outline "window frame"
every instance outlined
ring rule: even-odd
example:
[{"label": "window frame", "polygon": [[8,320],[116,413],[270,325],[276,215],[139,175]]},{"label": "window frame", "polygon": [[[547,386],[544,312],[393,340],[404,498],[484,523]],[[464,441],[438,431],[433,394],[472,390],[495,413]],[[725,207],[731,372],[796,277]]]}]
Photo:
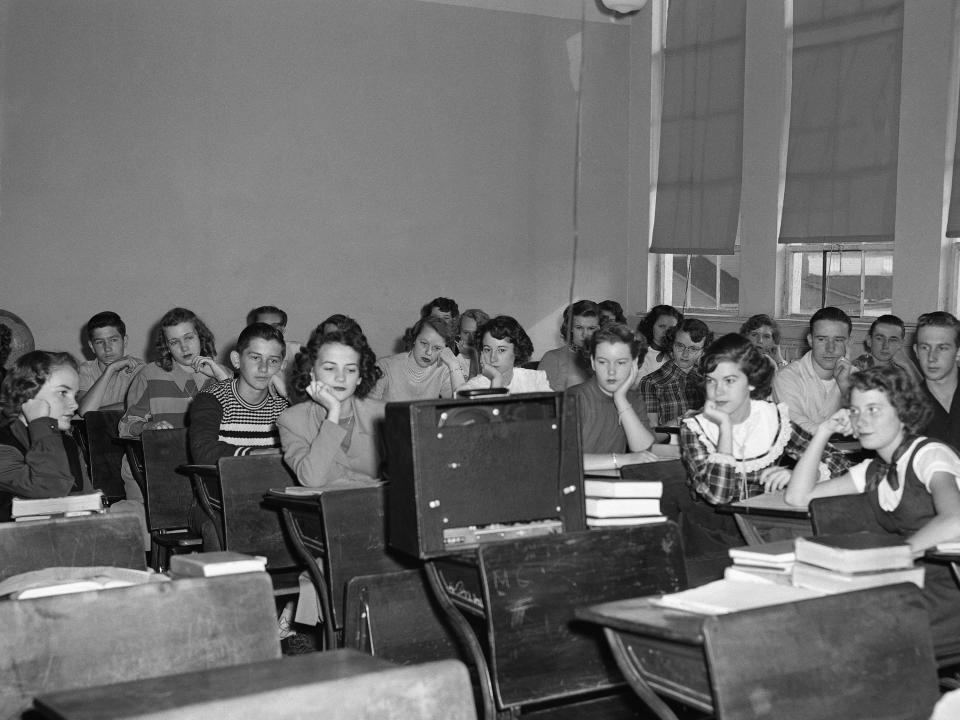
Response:
[{"label": "window frame", "polygon": [[691,306],[684,304],[675,306],[685,313],[690,312],[697,315],[705,315],[728,318],[738,318],[740,313],[740,302],[739,291],[736,305],[732,307],[723,307],[720,303],[720,277],[721,265],[720,258],[736,256],[740,262],[741,247],[738,240],[732,255],[727,255],[684,253],[650,253],[656,259],[657,289],[660,304],[674,305],[673,300],[674,275],[672,266],[672,262],[675,257],[704,257],[713,259],[713,264],[716,270],[714,276],[714,296],[716,300],[715,307],[711,308]]}]

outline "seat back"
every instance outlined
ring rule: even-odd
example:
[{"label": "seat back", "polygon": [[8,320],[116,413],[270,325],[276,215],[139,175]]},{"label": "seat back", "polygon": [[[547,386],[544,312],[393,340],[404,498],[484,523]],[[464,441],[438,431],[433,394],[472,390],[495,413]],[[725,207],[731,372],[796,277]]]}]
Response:
[{"label": "seat back", "polygon": [[141,436],[143,461],[144,499],[148,527],[151,531],[187,527],[187,513],[193,502],[193,492],[189,480],[176,472],[176,468],[188,462],[187,432],[185,428],[164,430],[144,430]]},{"label": "seat back", "polygon": [[399,664],[413,664],[445,659],[459,659],[466,662],[467,655],[462,653],[448,621],[431,593],[422,569],[417,569],[384,574],[356,576],[347,583],[344,621],[344,646],[362,651]]},{"label": "seat back", "polygon": [[866,494],[850,494],[837,496],[816,498],[809,503],[809,509],[814,535],[833,534],[840,534],[864,531],[885,532],[876,519]]},{"label": "seat back", "polygon": [[620,685],[624,682],[599,628],[574,619],[574,609],[598,603],[680,590],[687,585],[679,528],[672,522],[558,534],[480,546],[479,553],[483,600],[486,611],[492,674],[499,707],[508,708],[535,702],[567,698]]},{"label": "seat back", "polygon": [[293,551],[286,538],[277,512],[262,507],[263,496],[270,488],[282,488],[296,483],[279,455],[257,455],[259,456],[226,457],[219,459],[219,494],[222,510],[223,549],[248,554],[266,556],[269,569],[296,566]]},{"label": "seat back", "polygon": [[110,501],[124,498],[124,486],[121,474],[121,463],[124,456],[124,448],[118,441],[118,423],[123,414],[118,411],[90,411],[85,414],[82,422],[83,430],[83,442],[93,487],[100,489]]},{"label": "seat back", "polygon": [[246,574],[150,583],[130,587],[0,603],[0,718],[19,717],[34,696],[44,693],[278,658],[280,654],[272,589],[267,573]]},{"label": "seat back", "polygon": [[33,521],[0,523],[0,581],[21,573],[52,567],[110,566],[144,570],[146,566],[139,521],[134,515],[105,513],[86,516]]},{"label": "seat back", "polygon": [[339,629],[343,626],[342,610],[349,581],[356,576],[390,573],[408,569],[415,566],[413,562],[387,548],[385,521],[385,485],[381,485],[332,490],[323,493],[320,500],[327,576],[329,580],[334,626]]},{"label": "seat back", "polygon": [[714,711],[718,718],[798,720],[841,718],[848,720],[878,720],[898,718],[927,719],[938,696],[937,675],[929,622],[920,591],[915,585],[904,583],[716,616],[705,621],[703,630],[707,662],[714,698]]}]

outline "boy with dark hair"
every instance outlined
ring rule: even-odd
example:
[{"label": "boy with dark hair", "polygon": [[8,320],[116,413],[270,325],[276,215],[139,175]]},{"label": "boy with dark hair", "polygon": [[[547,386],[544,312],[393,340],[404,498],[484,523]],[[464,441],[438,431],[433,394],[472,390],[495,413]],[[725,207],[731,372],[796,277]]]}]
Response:
[{"label": "boy with dark hair", "polygon": [[899,367],[909,374],[919,385],[922,381],[922,377],[918,371],[916,366],[907,355],[905,341],[906,329],[903,320],[896,315],[886,314],[878,317],[872,322],[865,340],[865,345],[869,352],[862,354],[853,360],[854,367],[858,370],[864,370],[872,367],[892,365]]},{"label": "boy with dark hair", "polygon": [[666,337],[667,350],[671,358],[662,366],[642,379],[640,383],[640,392],[645,402],[650,426],[676,424],[688,410],[699,409],[705,404],[704,379],[696,367],[705,347],[713,342],[713,333],[703,321],[693,318],[685,318],[682,322],[670,329]]},{"label": "boy with dark hair", "polygon": [[94,315],[86,324],[87,345],[96,357],[80,363],[79,368],[78,414],[82,416],[89,411],[102,410],[123,410],[127,392],[134,377],[145,364],[140,359],[126,354],[128,340],[125,325],[119,315],[111,311],[104,311]]},{"label": "boy with dark hair", "polygon": [[282,369],[285,352],[283,336],[279,330],[265,323],[255,323],[246,327],[240,335],[235,350],[230,354],[231,362],[237,372],[237,376],[205,386],[195,397],[189,409],[189,442],[193,463],[214,465],[220,457],[231,455],[261,454],[267,452],[279,452],[280,442],[275,420],[289,405],[286,399],[270,393],[271,379]]},{"label": "boy with dark hair", "polygon": [[773,393],[775,401],[787,403],[790,413],[790,419],[811,434],[841,407],[842,398],[849,386],[853,365],[846,356],[852,323],[848,315],[838,308],[829,306],[820,309],[810,318],[810,327],[806,340],[811,349],[800,358],[792,362],[778,371],[773,382]]},{"label": "boy with dark hair", "polygon": [[960,358],[960,321],[949,312],[938,311],[921,315],[918,320],[914,350],[917,356],[924,381],[921,385],[932,400],[933,416],[920,434],[943,441],[960,450],[960,393],[958,389],[958,362]]}]

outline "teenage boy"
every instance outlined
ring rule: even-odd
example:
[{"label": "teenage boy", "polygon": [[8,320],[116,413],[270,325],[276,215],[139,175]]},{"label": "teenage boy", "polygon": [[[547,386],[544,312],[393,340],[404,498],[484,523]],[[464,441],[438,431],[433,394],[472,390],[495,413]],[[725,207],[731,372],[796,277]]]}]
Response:
[{"label": "teenage boy", "polygon": [[773,393],[775,401],[787,403],[790,413],[790,420],[812,434],[819,425],[840,409],[843,397],[849,386],[851,373],[855,368],[846,356],[852,323],[848,315],[838,308],[829,306],[819,310],[811,317],[807,337],[807,343],[811,349],[801,357],[779,370],[773,379]]},{"label": "teenage boy", "polygon": [[[279,330],[265,323],[255,323],[246,327],[238,339],[236,349],[230,353],[231,363],[237,371],[236,377],[209,384],[198,393],[190,406],[188,432],[190,451],[193,463],[215,465],[218,459],[225,456],[280,453],[280,441],[275,419],[290,405],[286,399],[270,391],[272,377],[282,370],[285,351],[283,335]],[[195,503],[188,513],[188,528],[202,535],[204,551],[218,550],[218,541],[212,520]]]},{"label": "teenage boy", "polygon": [[[288,320],[288,314],[277,306],[268,305],[255,308],[247,314],[247,324],[264,323],[277,329],[282,335],[286,337],[286,327]],[[284,339],[285,353],[283,371],[275,374],[272,380],[272,384],[276,393],[284,397],[289,397],[286,380],[289,361],[293,360],[302,347],[301,343]]]},{"label": "teenage boy", "polygon": [[230,355],[231,363],[237,371],[237,376],[205,386],[195,397],[189,409],[189,442],[193,463],[214,465],[221,456],[259,454],[279,451],[280,445],[276,419],[289,405],[286,399],[270,392],[271,380],[282,368],[285,354],[285,346],[282,332],[264,323],[255,323],[246,327],[240,335],[235,349]]},{"label": "teenage boy", "polygon": [[960,393],[958,389],[958,362],[960,358],[960,321],[950,313],[939,311],[920,315],[917,324],[916,341],[914,348],[924,380],[921,386],[929,395],[934,413],[932,418],[920,434],[943,441],[960,450]]},{"label": "teenage boy", "polygon": [[905,341],[906,330],[903,320],[897,316],[888,314],[876,318],[871,325],[865,340],[865,345],[869,352],[863,354],[852,360],[855,370],[863,370],[873,367],[891,365],[899,367],[909,374],[919,383],[922,377],[913,362],[907,357]]},{"label": "teenage boy", "polygon": [[86,324],[87,343],[96,358],[79,363],[78,415],[82,415],[90,411],[101,410],[123,410],[127,392],[135,375],[144,365],[143,361],[127,354],[127,337],[125,324],[117,313],[106,311],[94,314]]},{"label": "teenage boy", "polygon": [[567,389],[568,394],[577,398],[582,437],[583,462],[585,471],[617,469],[623,465],[641,463],[660,459],[650,451],[655,439],[645,422],[646,407],[639,393],[631,389],[647,347],[645,338],[636,335],[624,324],[610,323],[600,328],[588,342],[594,376],[582,383]]},{"label": "teenage boy", "polygon": [[713,334],[704,322],[693,318],[685,318],[681,323],[670,329],[666,338],[667,347],[670,357],[663,366],[643,378],[640,383],[640,392],[645,402],[650,426],[676,424],[688,410],[699,409],[704,405],[704,378],[696,368],[705,347],[713,342]]}]

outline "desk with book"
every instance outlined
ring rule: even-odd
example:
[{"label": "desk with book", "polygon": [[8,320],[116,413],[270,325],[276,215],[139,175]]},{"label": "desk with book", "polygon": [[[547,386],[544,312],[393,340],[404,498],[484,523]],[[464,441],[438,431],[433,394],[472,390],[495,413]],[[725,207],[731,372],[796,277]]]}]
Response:
[{"label": "desk with book", "polygon": [[[657,693],[722,718],[880,718],[926,717],[936,697],[936,665],[929,621],[922,595],[924,569],[915,565],[909,546],[899,538],[867,532],[791,540],[730,549],[732,564],[722,580],[693,589],[659,597],[644,597],[578,610],[578,617],[601,624],[622,671],[636,691],[663,720],[676,718]],[[892,666],[909,667],[906,687]],[[872,674],[865,678],[862,668],[870,666]]]}]

